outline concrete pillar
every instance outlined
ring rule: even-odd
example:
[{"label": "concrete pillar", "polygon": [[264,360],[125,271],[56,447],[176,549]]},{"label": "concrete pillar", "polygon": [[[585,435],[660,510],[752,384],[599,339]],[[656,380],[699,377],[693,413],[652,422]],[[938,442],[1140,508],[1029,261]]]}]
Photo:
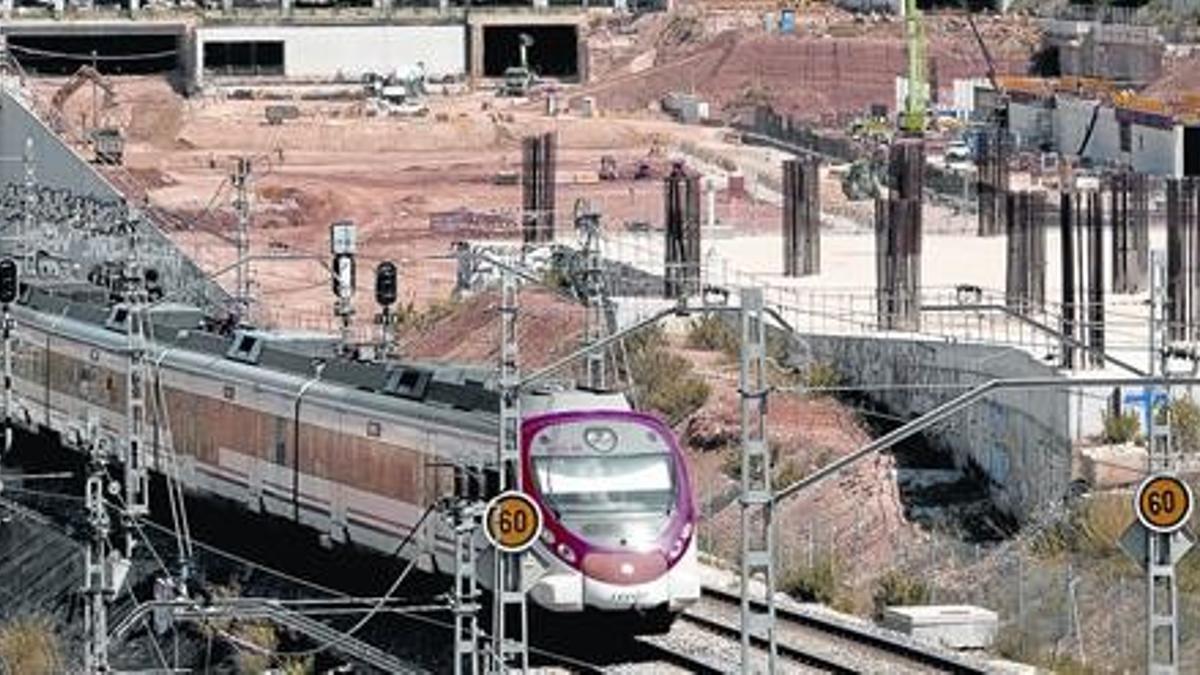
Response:
[{"label": "concrete pillar", "polygon": [[280,0],[280,4],[281,16],[286,17],[292,16],[293,0]]},{"label": "concrete pillar", "polygon": [[628,0],[614,0],[613,6],[614,12],[619,13],[623,13],[628,11]]},{"label": "concrete pillar", "polygon": [[[2,9],[0,13],[5,19],[11,18],[13,10],[14,4],[14,0],[3,0]],[[4,40],[3,36],[0,36],[0,40]]]},{"label": "concrete pillar", "polygon": [[136,15],[139,11],[140,7],[139,0],[129,0],[129,10],[131,15]]},{"label": "concrete pillar", "polygon": [[484,76],[484,61],[483,26],[479,23],[470,24],[469,43],[470,56],[469,71],[469,76],[474,86]]},{"label": "concrete pillar", "polygon": [[64,14],[65,8],[65,0],[54,0],[53,9],[54,7],[54,13],[56,16],[60,16]]},{"label": "concrete pillar", "polygon": [[439,13],[444,14],[448,12],[449,4],[448,0],[439,0],[438,3]]},{"label": "concrete pillar", "polygon": [[382,14],[390,14],[392,7],[392,0],[372,0],[373,9]]},{"label": "concrete pillar", "polygon": [[233,0],[222,0],[222,9],[225,14],[232,14],[233,10]]},{"label": "concrete pillar", "polygon": [[532,0],[532,5],[535,9],[542,10],[548,8],[548,0]]}]

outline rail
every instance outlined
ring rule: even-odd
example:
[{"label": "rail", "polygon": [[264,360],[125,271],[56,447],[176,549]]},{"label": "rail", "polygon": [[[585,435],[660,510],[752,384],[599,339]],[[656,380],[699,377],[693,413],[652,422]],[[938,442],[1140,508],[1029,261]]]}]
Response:
[{"label": "rail", "polygon": [[[868,648],[884,661],[901,660],[933,668],[941,672],[972,674],[989,672],[981,664],[939,647],[922,643],[892,631],[867,625],[857,625],[852,622],[812,612],[780,607],[776,605],[776,619],[828,635],[835,639]],[[865,667],[860,656],[857,661],[843,650],[835,647],[827,654],[818,653],[811,644],[785,644],[780,642],[781,654],[819,668],[833,672],[878,672],[882,664],[876,663]],[[703,587],[702,596],[732,606],[741,603],[740,596],[717,588]],[[759,601],[752,601],[757,607],[764,605]]]}]

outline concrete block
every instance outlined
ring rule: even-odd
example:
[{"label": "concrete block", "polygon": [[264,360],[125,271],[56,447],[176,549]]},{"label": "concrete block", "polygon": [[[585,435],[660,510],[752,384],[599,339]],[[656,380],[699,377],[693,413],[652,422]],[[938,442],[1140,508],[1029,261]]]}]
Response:
[{"label": "concrete block", "polygon": [[903,606],[886,608],[881,622],[883,626],[921,640],[937,643],[952,649],[986,649],[993,643],[998,629],[998,616],[996,612],[980,607],[965,605],[931,605],[927,606]]}]

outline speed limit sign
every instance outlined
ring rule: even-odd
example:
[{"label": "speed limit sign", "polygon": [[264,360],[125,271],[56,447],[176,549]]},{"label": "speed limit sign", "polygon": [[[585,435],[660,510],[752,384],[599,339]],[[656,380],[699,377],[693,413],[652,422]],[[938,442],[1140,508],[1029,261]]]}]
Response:
[{"label": "speed limit sign", "polygon": [[509,553],[518,553],[530,547],[541,534],[543,524],[541,511],[537,503],[526,494],[518,491],[509,491],[500,494],[489,502],[485,511],[485,533],[489,542],[499,550]]},{"label": "speed limit sign", "polygon": [[1136,492],[1135,507],[1140,522],[1147,528],[1155,532],[1169,533],[1179,529],[1186,523],[1191,514],[1193,503],[1191,488],[1181,479],[1171,474],[1161,473],[1152,475],[1143,481]]}]

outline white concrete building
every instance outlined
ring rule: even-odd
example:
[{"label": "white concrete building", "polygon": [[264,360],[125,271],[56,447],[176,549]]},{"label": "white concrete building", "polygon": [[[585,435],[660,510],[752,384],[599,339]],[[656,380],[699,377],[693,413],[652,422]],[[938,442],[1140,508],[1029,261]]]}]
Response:
[{"label": "white concrete building", "polygon": [[293,81],[355,81],[368,72],[383,74],[406,74],[421,62],[430,76],[459,75],[465,73],[467,64],[467,27],[459,25],[232,26],[196,28],[194,41],[195,85],[199,88],[213,78],[281,77]]},{"label": "white concrete building", "polygon": [[[1083,157],[1097,164],[1123,164],[1143,173],[1168,177],[1200,175],[1200,123],[1168,112],[1156,112],[1130,107],[1122,107],[1101,99],[1069,93],[1032,94],[1028,92],[1012,92],[1009,103],[1009,127],[1017,146],[1026,149],[1046,149],[1073,156],[1083,148]],[[1090,126],[1092,131],[1085,147],[1083,142]]]}]

